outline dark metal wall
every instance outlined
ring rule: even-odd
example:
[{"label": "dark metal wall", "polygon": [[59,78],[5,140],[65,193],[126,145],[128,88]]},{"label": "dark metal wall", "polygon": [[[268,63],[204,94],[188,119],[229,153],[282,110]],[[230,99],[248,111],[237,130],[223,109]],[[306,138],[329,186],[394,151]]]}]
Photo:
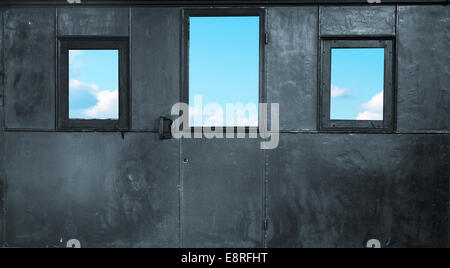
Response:
[{"label": "dark metal wall", "polygon": [[[0,164],[1,189],[6,199],[2,204],[2,226],[6,226],[2,239],[5,246],[63,247],[68,239],[78,239],[86,247],[361,247],[371,238],[379,239],[384,247],[445,247],[449,244],[450,107],[450,7],[441,5],[331,6],[267,7],[267,31],[270,35],[265,58],[265,89],[268,101],[280,103],[280,147],[270,151],[259,150],[259,140],[246,139],[226,140],[159,140],[154,128],[158,117],[169,114],[172,105],[180,100],[181,7],[160,8],[148,7],[5,7],[1,13],[4,31],[0,38],[4,58],[0,73],[4,72],[4,106],[0,104]],[[320,36],[395,36],[397,53],[396,132],[391,134],[375,134],[325,133],[317,130],[318,65]],[[129,133],[99,132],[60,132],[55,130],[56,54],[56,38],[63,35],[128,36],[130,40],[131,65],[132,127]]]},{"label": "dark metal wall", "polygon": [[4,169],[3,167],[4,157],[5,140],[4,135],[4,76],[3,51],[3,16],[4,10],[0,7],[0,25],[1,23],[0,32],[0,241],[3,245],[4,237],[4,230],[5,232],[4,223],[4,216],[6,192],[6,183]]}]

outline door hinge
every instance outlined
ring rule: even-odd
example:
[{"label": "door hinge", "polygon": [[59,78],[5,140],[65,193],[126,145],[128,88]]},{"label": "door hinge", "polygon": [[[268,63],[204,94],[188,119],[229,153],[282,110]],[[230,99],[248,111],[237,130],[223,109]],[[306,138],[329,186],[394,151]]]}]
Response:
[{"label": "door hinge", "polygon": [[159,136],[161,140],[170,139],[174,138],[172,136],[171,127],[172,129],[173,120],[170,118],[161,116],[159,120]]},{"label": "door hinge", "polygon": [[264,35],[264,42],[266,45],[269,44],[269,33],[266,32]]}]

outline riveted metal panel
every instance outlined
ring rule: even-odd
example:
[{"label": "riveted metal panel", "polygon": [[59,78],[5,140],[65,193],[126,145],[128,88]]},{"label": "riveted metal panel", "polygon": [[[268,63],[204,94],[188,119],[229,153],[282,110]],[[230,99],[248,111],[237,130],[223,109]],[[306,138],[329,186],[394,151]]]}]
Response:
[{"label": "riveted metal panel", "polygon": [[269,34],[269,43],[266,47],[267,89],[267,99],[269,103],[280,103],[280,130],[317,130],[316,120],[317,112],[317,68],[318,34],[318,7],[296,7],[294,8],[268,8],[267,13],[267,31]]},{"label": "riveted metal panel", "polygon": [[68,239],[78,239],[84,247],[179,247],[179,196],[178,192],[179,174],[179,141],[173,140],[161,142],[155,134],[126,134],[123,140],[120,133],[25,133],[7,132],[6,137],[6,171],[10,182],[9,187],[7,207],[7,241],[9,246],[44,247],[64,247]]},{"label": "riveted metal panel", "polygon": [[182,223],[183,247],[230,247],[247,248],[263,246],[263,170],[264,164],[263,151],[259,149],[259,140],[242,139],[238,140],[215,140],[195,139],[195,140],[182,140],[183,176]]},{"label": "riveted metal panel", "polygon": [[448,131],[450,127],[450,49],[450,6],[410,7],[399,7],[398,46],[398,130],[403,131]]},{"label": "riveted metal panel", "polygon": [[70,8],[58,8],[58,35],[80,35],[84,36],[88,35],[101,36],[128,36],[129,24],[129,9],[125,7],[123,8],[81,8],[74,7]]},{"label": "riveted metal panel", "polygon": [[282,134],[280,148],[268,153],[268,211],[271,224],[268,233],[269,247],[364,247],[369,239],[379,239],[384,247],[445,247],[447,242],[448,220],[450,137],[445,135],[407,135],[301,134]]},{"label": "riveted metal panel", "polygon": [[14,8],[5,10],[5,19],[4,47],[5,63],[5,124],[7,128],[28,128],[53,129],[55,125],[55,14],[55,8]]},{"label": "riveted metal panel", "polygon": [[150,130],[155,129],[160,116],[170,115],[172,105],[180,101],[180,44],[181,22],[181,10],[176,8],[169,9],[159,8],[154,9],[140,8],[133,8],[131,22],[131,51],[132,110],[132,128],[138,130]]},{"label": "riveted metal panel", "polygon": [[358,35],[395,35],[396,13],[395,6],[382,6],[368,5],[366,6],[342,6],[320,7],[320,35],[325,35],[342,36],[349,35],[353,36]]}]

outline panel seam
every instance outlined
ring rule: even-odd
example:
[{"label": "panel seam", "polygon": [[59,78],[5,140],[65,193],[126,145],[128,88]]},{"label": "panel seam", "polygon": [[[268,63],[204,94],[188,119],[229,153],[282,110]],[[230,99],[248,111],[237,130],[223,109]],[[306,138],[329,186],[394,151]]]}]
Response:
[{"label": "panel seam", "polygon": [[58,35],[58,8],[55,8],[55,18],[54,29],[55,33],[54,34],[55,40],[54,42],[55,46],[54,55],[55,61],[54,65],[55,71],[54,69],[55,75],[55,87],[54,108],[55,112],[54,113],[54,123],[53,125],[54,129],[58,129],[58,123],[59,97],[58,99],[59,94],[58,89],[59,91],[59,55],[58,42],[59,44]]},{"label": "panel seam", "polygon": [[[179,199],[179,248],[183,248],[184,243],[183,236],[183,232],[184,216],[183,212],[184,188],[184,174],[183,151],[183,139],[179,139],[179,183],[178,187]],[[179,31],[180,36],[179,45],[179,59],[180,63],[179,70],[180,74],[179,81],[180,86],[179,93],[179,98],[182,103],[183,98],[184,78],[184,65],[185,61],[184,56],[185,58],[184,51],[184,30],[185,24],[184,26],[185,21],[184,10],[180,9],[179,14],[180,18]]]},{"label": "panel seam", "polygon": [[[268,206],[267,193],[268,189],[266,167],[267,167],[266,154],[266,150],[263,150],[263,169],[262,184],[263,190],[262,188],[263,194],[262,203],[263,213],[262,218],[263,216],[263,223],[262,221],[263,227],[263,247],[266,248],[268,247]],[[264,101],[268,103],[268,82],[267,84],[268,71],[267,60],[265,59],[267,54],[267,43],[263,47],[264,51],[262,52],[264,56],[263,59],[263,75],[264,75],[263,79],[264,83],[262,91],[263,91],[265,96]],[[264,33],[269,35],[269,29],[268,25],[269,17],[269,11],[265,8],[264,15]]]}]

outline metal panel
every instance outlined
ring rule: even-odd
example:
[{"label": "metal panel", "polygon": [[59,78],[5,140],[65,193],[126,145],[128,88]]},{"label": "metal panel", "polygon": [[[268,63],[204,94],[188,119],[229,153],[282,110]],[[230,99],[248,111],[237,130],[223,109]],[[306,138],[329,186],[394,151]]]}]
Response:
[{"label": "metal panel", "polygon": [[396,14],[396,10],[394,6],[356,6],[344,7],[346,6],[336,7],[320,7],[320,35],[327,35],[395,35]]},{"label": "metal panel", "polygon": [[[3,35],[4,19],[3,21],[4,15],[3,17],[4,9],[2,8],[0,8],[0,95],[3,95],[4,91],[4,74],[3,55]],[[3,106],[2,103],[0,103],[0,106]]]},{"label": "metal panel", "polygon": [[[247,5],[297,5],[326,4],[340,4],[344,5],[357,4],[361,4],[368,5],[368,0],[113,0],[115,1],[107,0],[83,0],[81,4],[90,6],[105,5],[103,6],[114,5],[133,5],[174,6],[202,5],[211,6]],[[67,2],[59,0],[3,0],[8,5],[28,5],[32,4],[49,5],[69,5]],[[447,3],[449,0],[382,0],[382,3],[387,4],[392,4],[396,3],[403,4],[422,4],[443,3]]]},{"label": "metal panel", "polygon": [[[8,131],[4,140],[0,124],[0,176],[3,169],[8,177],[7,224],[7,240],[9,246],[64,247],[68,239],[79,239],[84,247],[261,247],[267,242],[269,247],[363,247],[369,239],[378,238],[384,247],[424,247],[448,245],[449,226],[448,213],[450,165],[450,136],[443,134],[416,134],[410,135],[296,133],[282,134],[280,147],[273,151],[261,151],[257,140],[183,140],[160,141],[156,133],[126,133],[123,140],[120,133],[55,133],[42,130],[54,128],[55,56],[55,8],[21,8],[7,10],[4,40],[6,67],[6,98],[7,128],[35,128],[37,132]],[[398,130],[406,132],[449,131],[449,117],[449,7],[440,6],[400,7],[398,45]],[[318,7],[298,6],[287,8],[267,7],[269,43],[266,47],[266,86],[269,102],[280,102],[282,130],[316,130],[317,95]],[[177,8],[136,8],[131,9],[131,64],[134,129],[152,131],[159,116],[168,114],[172,105],[180,99],[180,60],[181,10]],[[395,35],[395,6],[339,7],[323,6],[322,13],[322,35]],[[128,35],[128,9],[114,8],[102,10],[97,8],[60,9],[60,15],[68,14],[67,20],[60,21],[59,34],[104,35]],[[269,229],[265,234],[263,221],[267,209],[270,220]],[[5,168],[1,166],[2,143],[6,144]],[[106,14],[109,19],[103,22],[101,16]],[[87,26],[90,21],[99,26]],[[81,29],[71,28],[78,23]]]},{"label": "metal panel", "polygon": [[129,8],[81,8],[73,7],[71,8],[58,8],[58,35],[78,35],[109,36],[128,36],[129,24]]},{"label": "metal panel", "polygon": [[266,47],[267,91],[267,99],[269,103],[280,103],[280,130],[317,130],[316,120],[317,110],[317,70],[318,28],[317,7],[297,7],[295,8],[268,8],[267,14],[267,31],[269,34],[269,43]]},{"label": "metal panel", "polygon": [[3,17],[4,9],[0,8],[0,247],[2,247],[4,242],[4,202],[6,190],[6,181],[4,175],[4,169],[3,165],[4,161],[4,145],[5,147],[4,138],[4,108],[3,104],[4,86],[3,80],[4,76],[3,57]]},{"label": "metal panel", "polygon": [[[5,216],[6,216],[4,212],[5,207],[6,193],[7,188],[4,169],[4,159],[5,161],[4,153],[5,143],[4,136],[4,132],[3,128],[0,128],[0,247],[4,246],[5,236],[4,238]],[[0,120],[3,120],[3,110],[4,109],[0,108],[0,115],[1,119]]]},{"label": "metal panel", "polygon": [[416,131],[443,130],[448,131],[450,127],[450,49],[450,6],[412,7],[399,7],[398,48],[398,129],[402,131]]},{"label": "metal panel", "polygon": [[[0,128],[1,130],[4,126],[3,113],[4,105],[4,63],[3,42],[3,37],[4,19],[3,12],[4,14],[4,9],[0,8],[0,109],[1,113],[0,120]],[[1,173],[1,168],[0,171]]]},{"label": "metal panel", "polygon": [[180,101],[180,44],[181,22],[181,10],[176,8],[169,9],[135,8],[132,11],[131,50],[132,78],[132,128],[140,130],[154,130],[160,116],[170,115],[172,105]]},{"label": "metal panel", "polygon": [[156,134],[126,134],[123,141],[120,133],[23,133],[7,132],[6,137],[6,169],[9,182],[7,209],[7,240],[9,246],[46,247],[64,247],[68,239],[79,239],[83,247],[179,247],[179,194],[178,190],[179,178],[179,141],[172,140],[161,142]]},{"label": "metal panel", "polygon": [[54,8],[15,8],[6,10],[5,17],[4,49],[5,61],[5,112],[7,128],[30,128],[53,129],[55,124],[55,12]]},{"label": "metal panel", "polygon": [[263,246],[263,186],[263,170],[264,164],[263,151],[259,149],[259,142],[255,140],[228,140],[209,140],[195,139],[195,140],[182,140],[182,158],[188,163],[183,163],[183,188],[182,217],[183,247],[236,247],[247,248]]},{"label": "metal panel", "polygon": [[446,135],[398,135],[306,134],[283,134],[281,138],[280,148],[268,153],[268,207],[271,224],[269,234],[269,247],[364,247],[369,239],[379,239],[384,247],[445,247],[447,243],[448,221],[450,136]]},{"label": "metal panel", "polygon": [[[4,159],[5,161],[4,152],[5,143],[4,138],[4,132],[2,127],[0,130],[0,247],[4,246],[5,236],[4,238],[5,216],[6,216],[4,212],[5,207],[6,193],[7,188],[4,169]],[[0,109],[0,113],[1,119],[2,121],[3,115],[3,109]]]}]

